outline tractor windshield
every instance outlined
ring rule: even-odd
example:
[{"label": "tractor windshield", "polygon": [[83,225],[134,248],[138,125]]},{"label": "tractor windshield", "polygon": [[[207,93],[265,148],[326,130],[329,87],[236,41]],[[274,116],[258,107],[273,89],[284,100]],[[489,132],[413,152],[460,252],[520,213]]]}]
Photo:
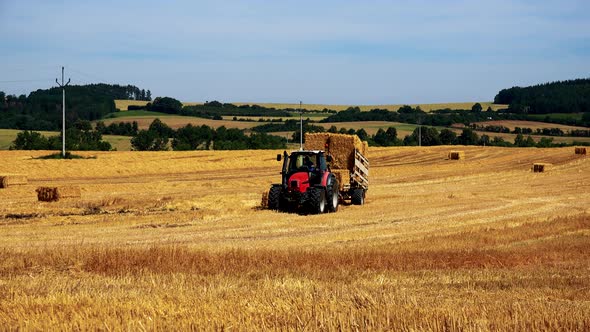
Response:
[{"label": "tractor windshield", "polygon": [[327,167],[324,159],[322,155],[315,153],[294,153],[289,157],[288,172],[305,171],[325,170]]}]

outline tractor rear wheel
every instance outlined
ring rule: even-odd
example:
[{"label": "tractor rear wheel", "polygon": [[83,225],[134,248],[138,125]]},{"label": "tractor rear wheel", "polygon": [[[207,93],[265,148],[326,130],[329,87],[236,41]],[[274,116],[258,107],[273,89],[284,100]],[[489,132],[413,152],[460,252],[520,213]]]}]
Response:
[{"label": "tractor rear wheel", "polygon": [[325,212],[326,208],[326,197],[325,192],[323,189],[311,187],[307,191],[307,207],[310,213],[315,214],[320,214]]},{"label": "tractor rear wheel", "polygon": [[278,187],[271,187],[268,197],[268,208],[271,210],[280,210],[280,208],[282,188]]},{"label": "tractor rear wheel", "polygon": [[365,195],[364,189],[360,188],[355,188],[357,189],[354,189],[352,194],[351,199],[352,204],[357,205],[364,205]]},{"label": "tractor rear wheel", "polygon": [[330,212],[334,212],[338,211],[339,201],[339,186],[338,182],[335,182],[332,186],[328,187],[327,192],[327,203],[328,211]]}]

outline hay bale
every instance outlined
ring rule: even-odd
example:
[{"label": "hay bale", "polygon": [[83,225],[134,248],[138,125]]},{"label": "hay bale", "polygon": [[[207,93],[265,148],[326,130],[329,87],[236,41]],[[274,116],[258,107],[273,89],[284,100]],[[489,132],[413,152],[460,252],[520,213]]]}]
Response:
[{"label": "hay bale", "polygon": [[450,151],[448,155],[448,159],[453,160],[464,160],[465,158],[465,152],[463,151]]},{"label": "hay bale", "polygon": [[80,187],[76,186],[60,186],[62,187],[58,187],[58,195],[60,199],[63,198],[80,198],[81,196],[81,191]]},{"label": "hay bale", "polygon": [[57,201],[59,200],[58,189],[57,187],[38,187],[36,190],[37,196],[39,201],[44,201],[48,202]]},{"label": "hay bale", "polygon": [[268,208],[268,196],[269,192],[268,191],[264,191],[262,194],[261,204],[261,208],[265,209]]},{"label": "hay bale", "polygon": [[3,174],[5,175],[0,175],[0,188],[8,188],[9,186],[16,185],[23,185],[28,183],[28,180],[26,175],[18,174]]},{"label": "hay bale", "polygon": [[339,184],[339,191],[343,191],[345,185],[350,185],[350,171],[347,169],[332,169],[331,171],[335,176]]},{"label": "hay bale", "polygon": [[328,142],[329,133],[305,133],[305,141],[304,148],[307,150],[326,150],[326,145]]},{"label": "hay bale", "polygon": [[37,195],[39,201],[44,201],[51,202],[66,198],[77,198],[81,197],[81,191],[79,187],[75,186],[63,186],[61,187],[39,187],[36,189]]},{"label": "hay bale", "polygon": [[552,165],[547,163],[534,163],[532,168],[533,172],[538,173],[548,171],[549,169]]},{"label": "hay bale", "polygon": [[354,151],[355,149],[359,151],[366,157],[366,153],[368,152],[368,143],[361,141],[357,135],[338,134],[330,133],[307,133],[305,136],[305,150],[323,150],[332,156],[333,160],[331,164],[331,168],[338,169],[347,169],[352,170],[354,166]]},{"label": "hay bale", "polygon": [[587,151],[586,147],[576,147],[575,150],[575,154],[578,155],[587,155]]},{"label": "hay bale", "polygon": [[367,141],[362,141],[362,148],[363,146],[361,153],[365,158],[368,158],[369,146]]}]

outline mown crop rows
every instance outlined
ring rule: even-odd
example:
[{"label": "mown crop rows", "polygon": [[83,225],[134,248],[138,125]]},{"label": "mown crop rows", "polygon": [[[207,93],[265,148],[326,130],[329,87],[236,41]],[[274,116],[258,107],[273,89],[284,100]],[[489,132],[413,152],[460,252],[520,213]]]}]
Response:
[{"label": "mown crop rows", "polygon": [[[187,328],[255,330],[277,329],[478,330],[586,330],[590,328],[590,254],[590,163],[587,157],[574,155],[573,149],[515,149],[464,147],[465,161],[445,160],[450,147],[370,149],[371,185],[365,206],[344,206],[335,214],[304,216],[257,209],[262,191],[278,178],[279,165],[273,158],[279,151],[115,152],[83,153],[97,158],[71,161],[31,159],[45,152],[0,151],[0,173],[26,173],[28,184],[0,190],[0,325],[9,328],[46,329],[160,329]],[[82,187],[82,198],[49,203],[36,202],[35,187],[58,184]],[[548,162],[554,165],[547,173],[531,173],[532,162]]]}]

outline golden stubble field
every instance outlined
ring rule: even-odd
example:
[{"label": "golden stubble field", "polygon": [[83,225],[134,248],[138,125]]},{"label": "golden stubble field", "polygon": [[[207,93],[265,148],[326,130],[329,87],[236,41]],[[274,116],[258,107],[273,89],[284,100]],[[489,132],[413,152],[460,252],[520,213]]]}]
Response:
[{"label": "golden stubble field", "polygon": [[[258,209],[262,192],[279,179],[280,165],[273,159],[278,151],[110,152],[79,153],[97,159],[75,160],[41,160],[31,158],[47,152],[0,151],[0,173],[26,173],[30,184],[0,189],[0,325],[5,329],[47,330],[120,329],[293,330],[590,330],[590,158],[573,155],[573,148],[547,149],[444,147],[371,148],[371,185],[365,206],[342,206],[336,214],[305,216]],[[37,202],[34,189],[46,185],[76,185],[82,189],[82,198],[49,203]],[[554,164],[546,173],[531,173],[532,162],[545,162]],[[460,149],[465,151],[465,161],[446,160],[447,152]]]}]

